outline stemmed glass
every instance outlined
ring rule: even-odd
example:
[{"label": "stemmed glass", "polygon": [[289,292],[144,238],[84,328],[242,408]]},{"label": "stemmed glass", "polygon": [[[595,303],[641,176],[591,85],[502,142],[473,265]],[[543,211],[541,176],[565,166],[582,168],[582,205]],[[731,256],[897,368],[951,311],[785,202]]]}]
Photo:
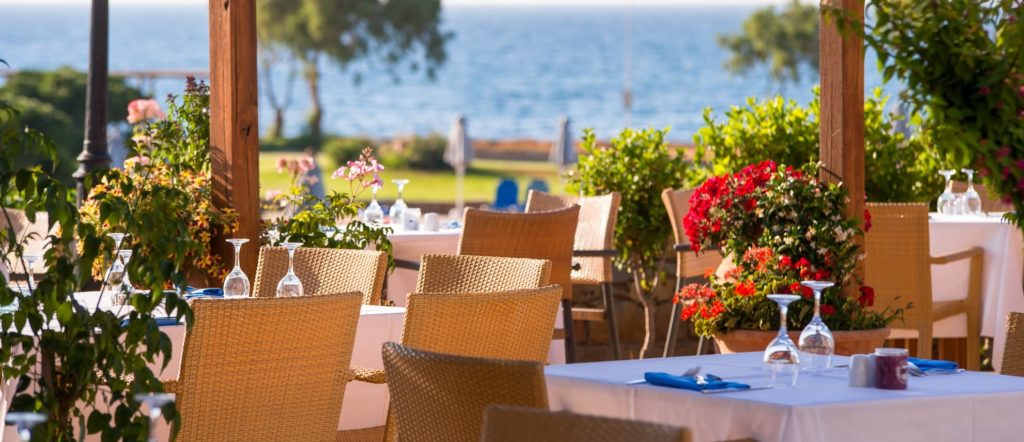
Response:
[{"label": "stemmed glass", "polygon": [[364,221],[369,224],[382,224],[384,215],[383,211],[377,200],[377,193],[380,189],[379,185],[375,183],[371,186],[372,198],[371,202],[364,211]]},{"label": "stemmed glass", "polygon": [[973,177],[975,170],[965,168],[960,170],[968,176],[968,184],[967,189],[964,195],[964,213],[970,215],[980,215],[982,211],[982,204],[980,196],[973,186]]},{"label": "stemmed glass", "polygon": [[764,352],[763,361],[770,374],[772,388],[791,388],[796,386],[799,370],[799,362],[798,348],[788,336],[787,325],[787,317],[788,305],[801,297],[797,295],[772,294],[767,296],[778,305],[780,312],[780,327],[778,336],[768,345]]},{"label": "stemmed glass", "polygon": [[162,415],[162,407],[174,400],[174,395],[165,393],[150,393],[148,394],[137,394],[134,396],[135,400],[142,403],[148,407],[149,426],[148,429],[149,434],[148,439],[149,442],[156,442],[153,429],[157,421]]},{"label": "stemmed glass", "polygon": [[131,293],[134,289],[131,283],[129,278],[128,265],[130,260],[132,256],[132,250],[128,249],[129,250],[118,250],[118,256],[120,257],[123,267],[123,275],[121,279],[121,286],[123,291],[127,293]]},{"label": "stemmed glass", "polygon": [[123,240],[126,235],[127,234],[115,232],[113,233],[108,233],[107,236],[113,239],[115,243],[114,256],[113,262],[108,269],[104,283],[105,282],[111,282],[110,280],[111,276],[118,275],[116,279],[112,282],[117,283],[120,281],[120,276],[124,271],[124,267],[122,263],[120,263],[118,254]]},{"label": "stemmed glass", "polygon": [[945,189],[937,200],[936,211],[941,214],[955,214],[956,210],[956,198],[952,190],[952,184],[951,177],[957,172],[954,170],[940,170],[939,174],[945,178]]},{"label": "stemmed glass", "polygon": [[401,217],[408,207],[404,200],[402,195],[404,187],[410,181],[407,179],[393,179],[392,181],[397,187],[398,194],[396,200],[392,205],[389,211],[389,217],[392,224],[400,223],[402,222]]},{"label": "stemmed glass", "polygon": [[250,240],[243,238],[234,238],[226,240],[234,246],[235,254],[235,263],[234,267],[225,279],[223,287],[223,296],[226,298],[244,298],[249,296],[250,286],[250,280],[240,267],[240,250],[241,246]]},{"label": "stemmed glass", "polygon": [[803,330],[799,338],[799,349],[805,354],[804,369],[808,371],[819,371],[831,368],[831,362],[835,349],[835,343],[833,335],[827,326],[822,320],[820,314],[820,302],[822,290],[835,286],[833,282],[825,281],[802,281],[802,285],[812,289],[814,293],[814,314],[812,320]]},{"label": "stemmed glass", "polygon": [[20,441],[30,441],[32,429],[36,426],[46,421],[48,417],[44,414],[35,412],[9,412],[6,417],[6,424],[16,426]]},{"label": "stemmed glass", "polygon": [[38,255],[33,254],[31,255],[24,255],[23,257],[25,261],[28,286],[28,293],[31,294],[35,290],[36,284],[34,277],[34,265],[41,257]]},{"label": "stemmed glass", "polygon": [[292,242],[286,242],[282,244],[287,250],[289,259],[289,267],[287,273],[278,283],[276,297],[290,297],[303,296],[303,287],[301,282],[294,271],[294,254],[296,249],[302,245],[302,243]]}]

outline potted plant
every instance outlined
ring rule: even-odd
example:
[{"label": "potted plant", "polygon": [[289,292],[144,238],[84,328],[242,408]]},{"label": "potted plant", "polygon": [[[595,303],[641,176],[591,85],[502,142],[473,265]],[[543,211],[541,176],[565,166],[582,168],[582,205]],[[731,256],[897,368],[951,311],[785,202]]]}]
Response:
[{"label": "potted plant", "polygon": [[[769,294],[800,294],[805,298],[790,305],[787,326],[797,336],[813,315],[813,292],[799,283],[805,280],[826,280],[835,282],[836,286],[823,292],[821,310],[823,319],[836,336],[837,354],[868,353],[881,344],[888,335],[887,325],[902,313],[902,309],[877,311],[867,308],[873,305],[873,290],[856,278],[854,271],[863,254],[855,238],[862,233],[858,220],[843,214],[848,192],[841,185],[818,181],[815,164],[798,169],[765,161],[731,174],[711,177],[697,189],[691,199],[691,209],[682,221],[696,253],[717,247],[731,257],[732,264],[716,273],[709,268],[709,283],[687,285],[676,295],[676,302],[686,302],[681,314],[683,319],[693,321],[697,334],[715,338],[722,352],[761,351],[774,336],[780,323],[776,304],[765,297]],[[856,288],[857,297],[844,295],[845,287]],[[865,213],[866,228],[870,228],[870,215]]]}]

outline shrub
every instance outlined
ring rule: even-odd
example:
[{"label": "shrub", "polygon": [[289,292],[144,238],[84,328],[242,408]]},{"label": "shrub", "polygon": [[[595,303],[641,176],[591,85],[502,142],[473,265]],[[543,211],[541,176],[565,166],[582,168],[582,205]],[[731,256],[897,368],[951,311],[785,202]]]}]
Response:
[{"label": "shrub", "polygon": [[443,136],[439,134],[432,134],[425,136],[414,136],[405,144],[400,156],[404,157],[405,166],[413,169],[432,170],[450,170],[451,168],[444,160],[444,154],[447,144],[447,139]]},{"label": "shrub", "polygon": [[335,165],[344,166],[349,161],[355,161],[359,159],[364,148],[368,147],[372,147],[377,150],[373,140],[366,137],[333,137],[324,143],[323,148],[323,152],[333,160]]},{"label": "shrub", "polygon": [[[819,160],[819,119],[820,111],[819,90],[814,88],[815,97],[805,108],[792,101],[778,97],[760,102],[754,98],[748,98],[746,107],[734,107],[726,112],[726,120],[720,123],[715,120],[710,108],[704,110],[704,119],[707,125],[694,135],[696,172],[691,176],[693,185],[698,185],[709,177],[735,172],[747,164],[770,160],[782,164],[798,166]],[[883,96],[880,89],[876,89],[865,101],[865,189],[869,200],[902,202],[929,201],[942,191],[943,179],[936,173],[943,165],[953,167],[966,166],[943,161],[935,147],[932,129],[918,113],[910,115],[909,126],[919,129],[908,139],[901,133],[894,133],[893,125],[900,117],[884,112],[889,97]]]}]

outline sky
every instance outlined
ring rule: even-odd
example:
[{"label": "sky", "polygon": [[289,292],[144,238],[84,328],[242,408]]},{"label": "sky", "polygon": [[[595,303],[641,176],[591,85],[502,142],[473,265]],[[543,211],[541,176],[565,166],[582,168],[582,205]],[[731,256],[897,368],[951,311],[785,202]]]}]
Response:
[{"label": "sky", "polygon": [[[631,4],[638,5],[688,5],[711,4],[719,5],[728,4],[777,4],[786,3],[787,0],[442,0],[444,5],[575,5],[585,5],[606,6]],[[111,4],[152,4],[156,3],[163,4],[186,3],[194,4],[199,3],[205,3],[209,0],[109,0]],[[0,4],[83,4],[88,3],[92,0],[0,0]]]}]

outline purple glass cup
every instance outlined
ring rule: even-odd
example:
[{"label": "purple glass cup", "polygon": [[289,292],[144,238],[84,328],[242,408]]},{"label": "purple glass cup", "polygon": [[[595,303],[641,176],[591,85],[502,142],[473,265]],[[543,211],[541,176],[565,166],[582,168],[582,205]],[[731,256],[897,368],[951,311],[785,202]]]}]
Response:
[{"label": "purple glass cup", "polygon": [[875,352],[875,367],[876,371],[875,384],[876,388],[894,390],[903,390],[907,389],[908,372],[908,350],[899,348],[877,348]]}]

